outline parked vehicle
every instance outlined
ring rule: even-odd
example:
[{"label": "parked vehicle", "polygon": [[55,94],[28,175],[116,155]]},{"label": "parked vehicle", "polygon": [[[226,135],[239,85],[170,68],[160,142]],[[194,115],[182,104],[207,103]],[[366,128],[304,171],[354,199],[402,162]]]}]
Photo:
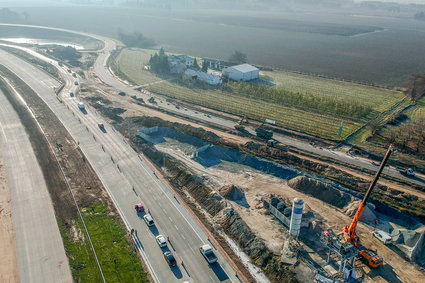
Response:
[{"label": "parked vehicle", "polygon": [[163,235],[159,235],[155,237],[158,244],[161,248],[165,247],[167,246],[167,242],[165,237]]},{"label": "parked vehicle", "polygon": [[212,264],[213,263],[217,262],[218,259],[214,253],[210,245],[206,244],[202,246],[201,245],[200,250],[201,254],[204,256],[208,263]]},{"label": "parked vehicle", "polygon": [[152,226],[154,225],[154,221],[151,215],[149,213],[143,216],[144,220],[148,226]]},{"label": "parked vehicle", "polygon": [[78,102],[78,107],[80,110],[84,110],[85,108],[85,107],[84,103],[80,102]]},{"label": "parked vehicle", "polygon": [[169,266],[176,266],[176,264],[177,264],[175,259],[173,255],[170,251],[167,251],[163,253],[163,255],[165,259]]},{"label": "parked vehicle", "polygon": [[98,127],[102,130],[104,130],[105,129],[104,124],[99,122],[98,125]]},{"label": "parked vehicle", "polygon": [[78,85],[79,84],[77,80],[76,82],[75,80],[74,85]]},{"label": "parked vehicle", "polygon": [[389,234],[385,232],[380,230],[375,230],[377,231],[373,231],[373,236],[375,237],[385,244],[387,244],[391,243],[392,239],[390,235]]}]

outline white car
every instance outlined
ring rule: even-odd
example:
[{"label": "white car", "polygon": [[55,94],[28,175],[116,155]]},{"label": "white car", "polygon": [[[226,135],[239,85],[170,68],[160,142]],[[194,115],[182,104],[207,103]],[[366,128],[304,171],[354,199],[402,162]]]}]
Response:
[{"label": "white car", "polygon": [[167,245],[166,239],[163,235],[159,235],[155,237],[158,244],[161,248],[166,247]]},{"label": "white car", "polygon": [[151,215],[149,213],[145,215],[144,214],[143,218],[146,223],[148,226],[152,226],[154,225],[154,221]]},{"label": "white car", "polygon": [[375,237],[385,244],[387,244],[391,243],[392,239],[392,238],[389,234],[385,232],[380,230],[375,230],[377,231],[373,231],[373,236]]}]

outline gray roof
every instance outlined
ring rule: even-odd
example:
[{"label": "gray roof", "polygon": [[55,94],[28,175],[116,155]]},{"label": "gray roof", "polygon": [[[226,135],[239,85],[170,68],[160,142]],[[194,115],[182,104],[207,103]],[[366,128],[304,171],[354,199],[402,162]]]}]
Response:
[{"label": "gray roof", "polygon": [[246,73],[254,71],[258,71],[259,69],[251,65],[247,64],[240,64],[242,65],[238,65],[230,67],[243,73]]}]

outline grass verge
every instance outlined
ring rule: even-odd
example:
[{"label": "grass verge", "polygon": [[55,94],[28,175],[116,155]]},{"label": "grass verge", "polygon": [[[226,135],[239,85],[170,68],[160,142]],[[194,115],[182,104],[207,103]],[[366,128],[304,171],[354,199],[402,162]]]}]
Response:
[{"label": "grass verge", "polygon": [[[107,282],[148,282],[147,277],[129,240],[126,236],[125,230],[120,223],[115,217],[108,215],[108,208],[102,203],[97,203],[87,208],[81,210],[82,215],[88,230],[105,277]],[[81,221],[77,221],[67,228],[62,222],[60,226],[64,241],[66,251],[70,260],[70,264],[74,279],[78,282],[102,282],[102,278],[90,247],[88,240],[83,232],[84,230]]]}]

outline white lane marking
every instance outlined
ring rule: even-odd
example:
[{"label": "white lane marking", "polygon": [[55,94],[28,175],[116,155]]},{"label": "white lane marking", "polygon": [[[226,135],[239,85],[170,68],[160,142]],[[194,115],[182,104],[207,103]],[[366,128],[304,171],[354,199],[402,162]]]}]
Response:
[{"label": "white lane marking", "polygon": [[174,225],[174,227],[177,229],[175,230],[179,230],[177,226],[178,225]]},{"label": "white lane marking", "polygon": [[4,130],[4,125],[3,127],[1,123],[0,122],[0,127],[3,135],[6,143],[8,142],[8,140],[6,134]]}]

